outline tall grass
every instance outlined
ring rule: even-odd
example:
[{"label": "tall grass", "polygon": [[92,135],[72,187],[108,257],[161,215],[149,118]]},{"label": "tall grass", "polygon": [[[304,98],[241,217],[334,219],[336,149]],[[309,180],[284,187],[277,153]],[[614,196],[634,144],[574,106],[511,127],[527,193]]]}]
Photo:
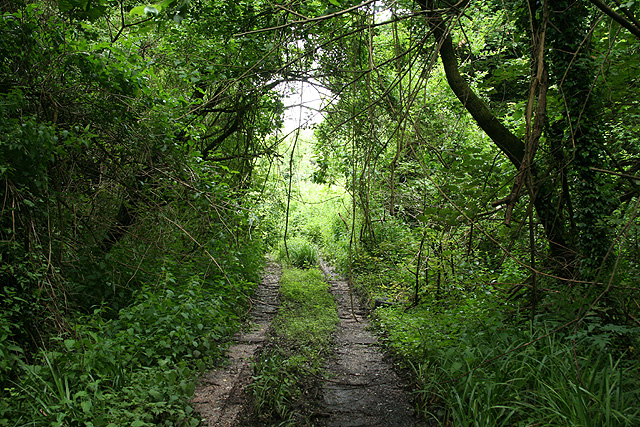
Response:
[{"label": "tall grass", "polygon": [[458,427],[538,426],[543,427],[573,426],[588,427],[630,427],[640,425],[640,393],[638,389],[638,366],[628,363],[623,355],[617,356],[604,352],[588,341],[577,344],[577,348],[559,336],[551,335],[526,347],[518,347],[524,342],[529,342],[532,337],[512,330],[509,335],[496,336],[491,342],[487,338],[462,340],[463,348],[435,353],[426,361],[412,365],[421,386],[418,391],[422,411],[440,419],[443,425],[452,425]]},{"label": "tall grass", "polygon": [[298,268],[309,268],[318,264],[318,255],[316,246],[305,238],[299,237],[295,237],[287,240],[287,244],[282,243],[278,249],[278,259],[281,261]]}]

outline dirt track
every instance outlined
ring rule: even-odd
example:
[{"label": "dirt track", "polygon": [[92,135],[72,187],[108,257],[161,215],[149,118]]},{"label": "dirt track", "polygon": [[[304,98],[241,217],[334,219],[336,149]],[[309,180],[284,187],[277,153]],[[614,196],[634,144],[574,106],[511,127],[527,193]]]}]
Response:
[{"label": "dirt track", "polygon": [[228,353],[229,362],[227,366],[211,371],[202,377],[192,400],[194,407],[202,416],[202,426],[220,427],[245,426],[244,419],[247,418],[249,398],[246,389],[251,377],[251,362],[254,356],[266,340],[269,327],[278,307],[278,285],[282,270],[278,264],[271,262],[267,262],[261,283],[256,290],[250,315],[251,329],[236,334]]},{"label": "dirt track", "polygon": [[337,275],[332,268],[322,261],[320,266],[331,285],[331,291],[336,299],[340,320],[339,331],[336,338],[336,348],[335,355],[326,366],[329,376],[324,385],[323,392],[326,417],[323,425],[329,427],[415,427],[427,425],[415,418],[410,394],[406,390],[406,385],[395,372],[391,360],[383,354],[375,336],[370,330],[369,323],[357,298],[353,298],[353,310],[348,284]]},{"label": "dirt track", "polygon": [[[425,423],[414,418],[410,394],[406,389],[406,385],[395,372],[391,360],[383,354],[376,338],[370,330],[366,314],[355,297],[353,311],[348,285],[325,263],[321,261],[321,268],[331,286],[331,292],[336,300],[340,321],[334,355],[325,365],[329,377],[324,380],[320,400],[313,405],[322,409],[314,416],[312,425],[320,427],[427,427]],[[278,306],[278,284],[281,274],[281,267],[268,261],[262,281],[256,292],[250,318],[253,327],[248,331],[237,334],[229,350],[229,362],[227,366],[211,371],[202,377],[192,400],[195,409],[202,415],[202,426],[231,427],[246,427],[250,425],[258,425],[251,413],[250,398],[246,390],[251,378],[251,363],[267,339],[267,333]]]}]

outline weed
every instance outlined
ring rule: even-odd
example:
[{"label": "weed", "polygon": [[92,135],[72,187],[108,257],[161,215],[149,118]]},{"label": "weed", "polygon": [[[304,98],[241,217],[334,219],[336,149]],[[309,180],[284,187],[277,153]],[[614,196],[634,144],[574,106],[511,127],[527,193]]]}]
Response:
[{"label": "weed", "polygon": [[254,400],[254,408],[263,422],[273,422],[277,420],[287,423],[304,416],[304,395],[322,376],[322,362],[331,349],[334,331],[339,320],[337,314],[333,297],[327,292],[329,286],[318,269],[305,270],[290,268],[284,270],[280,283],[281,307],[273,324],[274,336],[268,349],[264,351],[254,365],[254,375],[251,387]]},{"label": "weed", "polygon": [[[19,361],[21,373],[13,387],[4,389],[0,404],[0,426],[19,425],[44,426],[85,425],[112,427],[119,425],[144,426],[195,426],[201,421],[187,402],[195,389],[194,374],[221,359],[227,338],[235,331],[238,325],[238,307],[234,293],[244,290],[245,286],[240,284],[223,295],[218,290],[204,287],[201,281],[195,278],[187,283],[167,282],[164,288],[148,287],[139,292],[136,303],[122,310],[112,319],[103,319],[98,310],[93,315],[79,318],[72,335],[55,339],[53,349],[37,353],[31,363]],[[16,420],[17,424],[9,424],[9,420]]]},{"label": "weed", "polygon": [[[278,256],[279,261],[288,261],[292,266],[300,268],[309,268],[316,265],[318,257],[317,250],[314,244],[303,238],[297,237],[288,240],[286,248],[284,243],[279,247]],[[288,251],[288,260],[287,257],[287,249]]]},{"label": "weed", "polygon": [[526,347],[521,344],[533,341],[537,336],[521,331],[509,330],[509,332],[482,336],[460,335],[458,344],[433,349],[427,358],[412,366],[420,385],[418,392],[422,412],[437,414],[442,421],[457,426],[553,426],[636,426],[640,421],[640,402],[637,390],[638,367],[625,364],[623,355],[616,357],[600,352],[592,342],[578,343],[575,349],[562,340],[562,336],[550,335]]},{"label": "weed", "polygon": [[251,387],[254,399],[254,409],[261,420],[279,419],[284,420],[290,418],[292,402],[302,393],[296,383],[300,380],[296,377],[299,375],[288,362],[287,356],[280,349],[273,348],[262,353],[253,366],[254,375]]}]

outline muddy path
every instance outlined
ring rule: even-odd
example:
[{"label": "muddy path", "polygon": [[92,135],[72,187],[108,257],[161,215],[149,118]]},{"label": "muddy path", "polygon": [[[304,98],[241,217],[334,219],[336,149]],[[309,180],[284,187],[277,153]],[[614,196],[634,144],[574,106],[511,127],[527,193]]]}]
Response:
[{"label": "muddy path", "polygon": [[252,300],[253,305],[249,315],[250,329],[237,333],[234,337],[228,352],[228,365],[209,372],[201,378],[196,388],[192,402],[195,410],[201,414],[203,426],[229,427],[246,425],[246,421],[250,416],[250,400],[247,389],[251,379],[251,363],[254,356],[267,340],[267,335],[271,322],[277,311],[279,283],[282,271],[281,267],[276,263],[268,261],[261,281]]},{"label": "muddy path", "polygon": [[[340,323],[337,330],[334,354],[326,363],[327,378],[322,381],[321,393],[315,394],[314,407],[319,408],[309,425],[319,427],[425,427],[429,425],[414,417],[412,400],[406,384],[396,373],[391,359],[384,354],[375,336],[370,330],[366,312],[355,297],[353,312],[348,284],[337,275],[332,267],[321,261],[320,266],[331,286],[331,291],[336,301]],[[250,316],[251,329],[237,333],[229,349],[227,365],[209,372],[200,379],[192,401],[195,410],[201,414],[202,426],[231,427],[260,426],[253,412],[248,389],[252,373],[251,368],[254,357],[259,357],[260,351],[268,342],[269,328],[278,308],[279,281],[282,273],[281,267],[274,262],[267,262],[262,282],[257,288]]]},{"label": "muddy path", "polygon": [[391,359],[384,354],[369,326],[367,315],[358,299],[354,296],[353,301],[353,309],[348,284],[335,273],[334,269],[324,262],[320,262],[320,266],[331,286],[331,291],[336,300],[340,322],[336,343],[335,356],[325,365],[329,375],[323,386],[324,414],[323,427],[426,427],[427,424],[417,419],[414,415],[412,400],[406,384],[395,372]]}]

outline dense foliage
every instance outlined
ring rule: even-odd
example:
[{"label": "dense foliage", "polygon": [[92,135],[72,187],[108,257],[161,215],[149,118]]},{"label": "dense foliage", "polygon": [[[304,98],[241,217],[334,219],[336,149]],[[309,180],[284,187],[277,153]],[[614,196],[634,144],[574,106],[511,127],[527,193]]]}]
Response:
[{"label": "dense foliage", "polygon": [[[0,425],[196,425],[200,420],[186,404],[193,391],[194,373],[221,361],[227,339],[235,332],[263,263],[264,246],[250,205],[260,197],[253,184],[255,158],[268,154],[270,141],[264,136],[279,125],[281,103],[265,82],[271,77],[229,66],[227,54],[247,65],[261,52],[240,49],[248,57],[238,57],[222,34],[201,38],[200,26],[211,25],[210,17],[179,26],[185,5],[170,0],[140,14],[133,2],[40,1],[36,2],[1,2],[0,39],[0,179],[3,187],[0,226]],[[223,9],[227,26],[243,25],[242,6]]]},{"label": "dense foliage", "polygon": [[[637,94],[634,74],[638,41],[633,33],[634,5],[619,6],[612,23],[611,8],[602,3],[462,3],[453,7],[435,2],[361,8],[358,12],[331,19],[347,29],[338,35],[316,29],[309,44],[323,49],[315,58],[322,72],[317,79],[336,96],[315,132],[315,153],[310,157],[312,173],[291,192],[298,200],[290,217],[296,234],[316,243],[344,269],[355,289],[380,307],[374,314],[389,346],[415,374],[419,411],[448,425],[637,425],[639,418],[638,373],[635,365],[639,328],[636,231],[638,224]],[[345,204],[326,204],[318,225],[317,188],[322,183],[346,190]]]},{"label": "dense foliage", "polygon": [[[124,0],[0,0],[0,425],[129,424],[195,425],[198,419],[187,406],[194,372],[218,361],[243,312],[245,300],[259,276],[265,250],[273,249],[301,268],[314,264],[317,247],[341,266],[351,282],[367,298],[388,303],[375,314],[390,346],[416,374],[420,411],[455,425],[584,425],[589,419],[603,425],[638,425],[637,356],[640,310],[638,221],[639,179],[638,19],[636,3],[499,1],[480,2],[315,0],[306,2],[167,0],[153,4]],[[294,81],[323,89],[331,101],[323,107],[324,120],[312,134],[283,137],[284,90]]]}]

